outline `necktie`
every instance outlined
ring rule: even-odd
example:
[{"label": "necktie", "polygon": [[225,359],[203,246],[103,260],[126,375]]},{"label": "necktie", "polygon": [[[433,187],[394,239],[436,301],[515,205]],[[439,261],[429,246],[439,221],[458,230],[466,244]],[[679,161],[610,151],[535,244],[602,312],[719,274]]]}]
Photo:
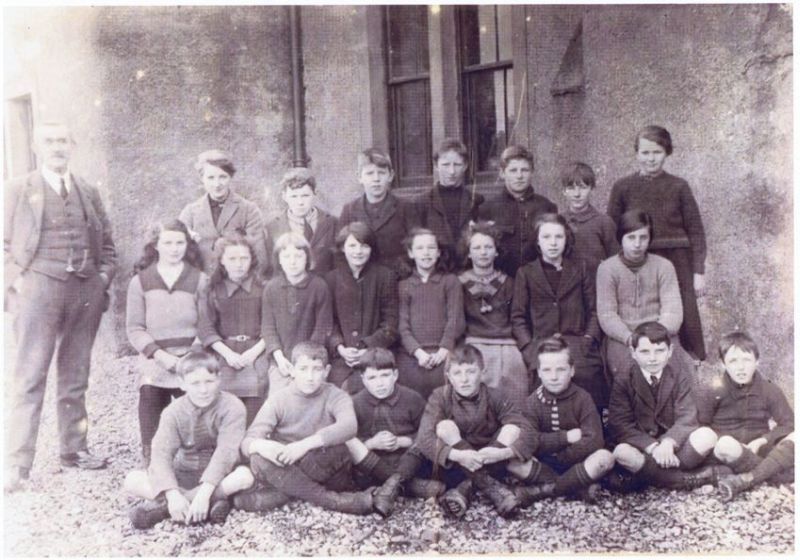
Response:
[{"label": "necktie", "polygon": [[59,193],[62,199],[62,200],[66,200],[68,196],[68,192],[66,186],[63,176],[60,180],[60,191]]},{"label": "necktie", "polygon": [[658,389],[660,381],[660,379],[654,376],[651,376],[650,383],[653,394],[655,395],[658,393]]},{"label": "necktie", "polygon": [[304,232],[304,236],[309,243],[311,243],[314,233],[314,232],[307,218],[305,219],[304,220],[303,230]]}]

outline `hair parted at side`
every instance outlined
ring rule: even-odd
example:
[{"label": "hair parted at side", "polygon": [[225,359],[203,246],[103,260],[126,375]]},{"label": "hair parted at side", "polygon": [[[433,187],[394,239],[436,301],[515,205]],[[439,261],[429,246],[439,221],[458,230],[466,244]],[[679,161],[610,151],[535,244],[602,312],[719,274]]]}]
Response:
[{"label": "hair parted at side", "polygon": [[221,150],[215,149],[202,152],[197,157],[194,166],[197,171],[202,174],[205,163],[219,168],[226,172],[229,176],[233,177],[236,172],[232,159],[229,154]]},{"label": "hair parted at side", "polygon": [[631,345],[633,349],[638,348],[639,341],[643,338],[646,338],[653,344],[667,343],[668,347],[671,343],[671,339],[667,328],[657,321],[649,321],[640,324],[634,329],[631,338]]},{"label": "hair parted at side", "polygon": [[537,219],[534,228],[532,242],[532,247],[540,258],[541,256],[541,250],[538,244],[539,233],[543,225],[548,224],[555,224],[560,225],[564,228],[565,236],[565,246],[563,254],[564,257],[570,257],[573,251],[575,244],[575,237],[572,229],[564,216],[560,214],[552,213],[543,213]]},{"label": "hair parted at side", "polygon": [[565,339],[561,337],[548,337],[540,341],[537,346],[537,358],[543,354],[552,353],[558,353],[566,351],[569,365],[574,365],[574,360],[569,345]]},{"label": "hair parted at side", "polygon": [[389,349],[378,347],[368,348],[359,359],[359,364],[356,369],[359,373],[363,374],[368,369],[396,369],[396,361],[393,353]]},{"label": "hair parted at side", "polygon": [[635,139],[635,151],[638,152],[639,148],[639,140],[643,138],[659,145],[665,150],[667,156],[671,155],[673,151],[673,146],[670,133],[663,127],[655,125],[648,125],[639,130]]},{"label": "hair parted at side", "polygon": [[372,147],[359,153],[357,157],[357,171],[360,174],[364,167],[370,164],[372,164],[380,168],[387,169],[391,172],[393,172],[393,168],[392,161],[388,153],[378,148]]},{"label": "hair parted at side", "polygon": [[316,179],[309,169],[304,167],[294,167],[287,171],[283,176],[281,182],[281,187],[282,191],[299,189],[307,185],[311,188],[312,192],[316,193]]},{"label": "hair parted at side", "polygon": [[358,241],[363,244],[369,245],[372,250],[375,250],[377,241],[375,234],[369,226],[363,222],[358,221],[354,221],[342,227],[337,234],[335,240],[335,245],[338,250],[342,251],[345,241],[352,235]]},{"label": "hair parted at side", "polygon": [[191,235],[188,229],[184,223],[177,219],[171,219],[167,221],[155,222],[149,226],[146,234],[147,240],[143,248],[143,253],[141,257],[134,266],[134,273],[138,273],[158,261],[158,252],[156,248],[161,233],[165,231],[172,231],[182,233],[185,235],[187,242],[187,248],[184,256],[183,261],[198,269],[203,269],[203,259],[198,245]]},{"label": "hair parted at side", "polygon": [[744,352],[753,354],[757,361],[760,355],[758,345],[748,333],[743,331],[733,331],[722,336],[719,345],[719,357],[724,362],[725,356],[732,346],[738,348]]},{"label": "hair parted at side", "polygon": [[179,359],[176,365],[176,371],[179,376],[182,377],[191,372],[200,369],[205,369],[210,373],[218,375],[220,370],[220,365],[218,359],[213,355],[208,352],[201,350],[189,352]]},{"label": "hair parted at side", "polygon": [[570,163],[563,167],[561,174],[561,179],[562,187],[585,184],[593,189],[596,185],[596,178],[591,166],[582,162],[570,162]]},{"label": "hair parted at side", "polygon": [[303,341],[294,346],[291,353],[291,363],[296,364],[300,357],[305,357],[311,360],[316,360],[320,361],[325,365],[329,365],[329,356],[327,351],[323,345],[309,341]]},{"label": "hair parted at side", "polygon": [[651,243],[654,237],[654,227],[652,217],[645,211],[634,208],[623,213],[618,222],[616,234],[617,240],[621,245],[622,238],[629,233],[646,227],[649,231]]},{"label": "hair parted at side", "polygon": [[526,160],[529,164],[532,172],[534,168],[534,160],[533,155],[526,147],[519,145],[510,145],[502,151],[500,159],[500,166],[501,170],[505,170],[508,165],[512,160],[519,159]]},{"label": "hair parted at side", "polygon": [[452,366],[462,364],[470,364],[477,365],[479,369],[484,370],[484,359],[482,354],[479,349],[472,345],[467,343],[460,343],[462,344],[457,344],[449,356],[445,366],[445,371],[449,371]]}]

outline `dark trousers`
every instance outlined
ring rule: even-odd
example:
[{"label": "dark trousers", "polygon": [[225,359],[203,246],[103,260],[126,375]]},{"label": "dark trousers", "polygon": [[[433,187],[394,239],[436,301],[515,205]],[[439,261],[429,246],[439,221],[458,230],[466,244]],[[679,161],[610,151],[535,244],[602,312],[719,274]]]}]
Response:
[{"label": "dark trousers", "polygon": [[161,414],[165,408],[169,405],[173,398],[177,398],[184,394],[182,390],[174,388],[164,388],[151,385],[142,385],[139,390],[139,398],[138,411],[141,441],[143,454],[145,458],[149,460],[152,440],[157,430]]},{"label": "dark trousers", "polygon": [[57,389],[56,395],[59,438],[59,454],[65,455],[86,449],[88,425],[85,398],[89,378],[91,351],[103,311],[105,289],[99,274],[85,279],[70,275],[66,281],[61,281],[33,271],[26,271],[20,292],[16,297],[16,312],[14,327],[17,344],[17,358],[12,377],[7,385],[13,396],[7,433],[8,466],[31,468],[34,458],[48,371],[55,352]]}]

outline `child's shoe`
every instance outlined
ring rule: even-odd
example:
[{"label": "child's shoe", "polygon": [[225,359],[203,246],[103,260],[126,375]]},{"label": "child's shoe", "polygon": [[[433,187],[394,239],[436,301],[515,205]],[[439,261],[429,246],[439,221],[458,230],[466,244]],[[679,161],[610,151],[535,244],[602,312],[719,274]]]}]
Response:
[{"label": "child's shoe", "polygon": [[443,494],[446,488],[445,484],[438,480],[418,478],[414,478],[406,483],[405,487],[406,493],[412,497],[419,498],[436,498]]},{"label": "child's shoe", "polygon": [[139,529],[147,529],[153,527],[158,523],[169,518],[170,516],[166,499],[162,496],[154,500],[146,500],[132,508],[129,512],[129,518],[134,528]]},{"label": "child's shoe", "polygon": [[272,510],[282,506],[289,502],[291,498],[278,490],[270,487],[266,487],[256,486],[256,487],[234,494],[232,498],[233,508],[244,511],[251,512],[263,512]]},{"label": "child's shoe", "polygon": [[751,473],[747,473],[726,475],[721,477],[718,484],[718,489],[721,495],[720,497],[721,501],[726,502],[731,501],[736,495],[748,489],[752,486],[753,477]]},{"label": "child's shoe", "polygon": [[449,514],[458,519],[464,516],[469,506],[472,492],[472,480],[466,480],[456,487],[446,491],[438,500],[441,507]]},{"label": "child's shoe", "polygon": [[499,514],[504,517],[511,516],[516,510],[519,507],[520,503],[515,494],[511,489],[484,471],[480,470],[472,474],[472,479],[476,487],[484,493],[492,503]]},{"label": "child's shoe", "polygon": [[373,508],[384,518],[388,517],[392,512],[394,508],[396,498],[399,496],[402,483],[400,474],[392,474],[381,486],[377,488],[373,494]]},{"label": "child's shoe", "polygon": [[534,502],[554,496],[555,483],[546,483],[542,484],[529,486],[517,486],[513,488],[513,492],[518,502],[520,507],[528,507]]},{"label": "child's shoe", "polygon": [[231,505],[229,499],[225,498],[216,501],[211,504],[209,512],[209,523],[214,524],[224,524],[231,509]]},{"label": "child's shoe", "polygon": [[593,483],[577,492],[576,497],[584,502],[590,504],[595,504],[598,500],[600,489],[600,485],[597,483]]},{"label": "child's shoe", "polygon": [[686,489],[688,490],[709,484],[716,485],[720,479],[732,474],[732,470],[728,467],[724,465],[715,465],[701,468],[687,473],[683,473],[683,482],[673,486],[678,489]]},{"label": "child's shoe", "polygon": [[625,494],[630,493],[639,492],[646,486],[646,482],[640,477],[635,476],[634,474],[616,469],[612,469],[608,474],[601,479],[602,486],[612,492]]}]

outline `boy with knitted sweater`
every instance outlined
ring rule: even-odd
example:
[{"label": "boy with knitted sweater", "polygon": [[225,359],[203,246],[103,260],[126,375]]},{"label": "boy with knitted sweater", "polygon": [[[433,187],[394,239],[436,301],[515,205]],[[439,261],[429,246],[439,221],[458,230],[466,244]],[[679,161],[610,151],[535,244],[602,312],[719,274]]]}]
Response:
[{"label": "boy with knitted sweater", "polygon": [[144,529],[170,517],[176,522],[195,523],[208,519],[216,523],[224,522],[230,509],[228,496],[252,486],[254,479],[247,467],[234,468],[239,458],[238,448],[245,431],[245,407],[236,396],[220,390],[219,364],[215,357],[205,352],[190,352],[181,358],[176,367],[185,394],[172,402],[163,412],[152,443],[152,455],[147,471],[133,471],[125,478],[124,487],[128,493],[146,499],[143,503],[134,507],[129,514],[134,528]]},{"label": "boy with knitted sweater", "polygon": [[566,341],[559,337],[550,337],[541,341],[537,348],[538,369],[541,385],[529,396],[524,411],[533,426],[540,433],[535,457],[525,464],[509,466],[509,470],[520,478],[526,485],[541,484],[540,492],[532,492],[526,496],[525,504],[544,497],[567,495],[579,495],[591,501],[593,494],[589,489],[614,466],[614,457],[604,446],[601,420],[590,393],[571,382],[574,372],[573,359]]},{"label": "boy with knitted sweater", "polygon": [[456,517],[462,517],[469,505],[473,485],[483,492],[502,516],[512,515],[521,503],[521,498],[515,491],[525,492],[525,488],[519,487],[513,491],[492,475],[502,475],[509,460],[528,461],[535,447],[536,435],[528,421],[519,409],[516,398],[507,395],[500,389],[491,389],[481,382],[483,359],[479,351],[471,345],[466,344],[455,347],[446,365],[447,384],[434,390],[429,399],[422,417],[415,446],[434,464],[434,473],[440,469],[447,485],[452,487],[439,500],[445,511]]},{"label": "boy with knitted sweater", "polygon": [[352,479],[350,455],[344,443],[357,435],[357,423],[352,401],[348,394],[325,381],[330,370],[327,351],[319,344],[304,342],[296,345],[292,351],[292,380],[289,386],[271,393],[247,431],[241,445],[241,452],[249,458],[252,472],[263,488],[239,499],[233,504],[247,510],[262,510],[284,503],[292,498],[304,500],[324,508],[354,514],[367,514],[373,511],[372,489],[356,492]]},{"label": "boy with knitted sweater", "polygon": [[[732,469],[735,474],[724,477],[718,482],[723,501],[728,501],[741,492],[765,481],[791,483],[794,479],[794,414],[781,390],[758,372],[759,348],[747,333],[737,331],[723,336],[718,347],[726,371],[698,391],[698,418],[701,424],[710,427],[719,438],[714,450],[714,456]],[[775,423],[771,428],[770,419]]]}]

